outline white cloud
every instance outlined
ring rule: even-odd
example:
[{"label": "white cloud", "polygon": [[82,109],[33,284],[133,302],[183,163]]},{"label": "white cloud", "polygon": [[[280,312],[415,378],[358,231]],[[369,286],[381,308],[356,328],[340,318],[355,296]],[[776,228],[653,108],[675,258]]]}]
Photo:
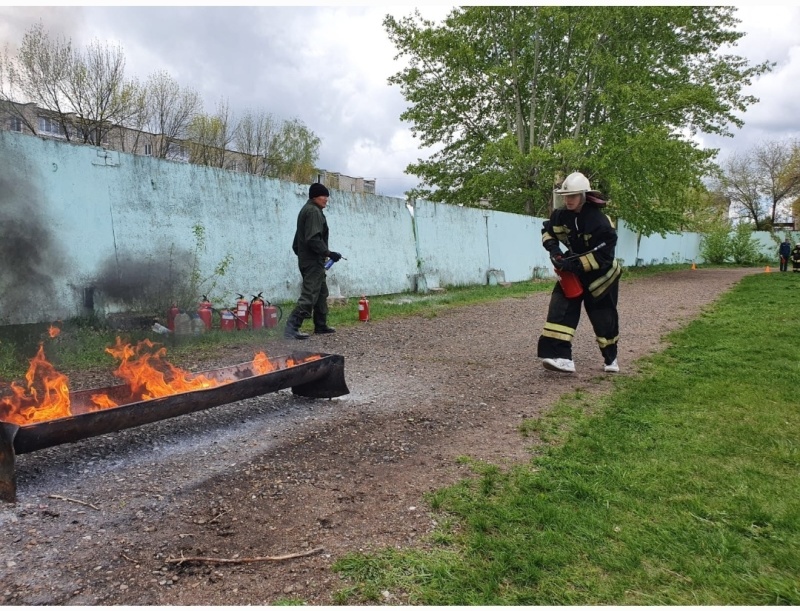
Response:
[{"label": "white cloud", "polygon": [[[0,7],[0,43],[18,44],[26,30],[39,19],[52,34],[64,34],[81,46],[94,38],[119,44],[125,53],[127,74],[143,80],[156,71],[164,70],[184,86],[190,86],[202,94],[208,112],[213,112],[220,98],[227,98],[233,111],[263,110],[283,119],[298,118],[322,139],[319,165],[328,170],[377,180],[381,194],[400,196],[417,182],[403,173],[407,165],[426,155],[399,116],[407,106],[398,88],[387,83],[388,77],[403,68],[381,22],[388,13],[398,18],[412,14],[415,6],[397,4],[388,6],[359,5],[279,6],[166,6]],[[777,61],[776,69],[754,81],[748,91],[762,100],[743,116],[746,125],[731,138],[702,137],[704,145],[721,148],[746,147],[762,138],[783,138],[800,131],[800,96],[796,92],[800,78],[800,6],[742,6],[738,8],[739,30],[748,32],[731,52],[755,62]],[[440,22],[452,8],[446,5],[418,7],[424,17]]]}]

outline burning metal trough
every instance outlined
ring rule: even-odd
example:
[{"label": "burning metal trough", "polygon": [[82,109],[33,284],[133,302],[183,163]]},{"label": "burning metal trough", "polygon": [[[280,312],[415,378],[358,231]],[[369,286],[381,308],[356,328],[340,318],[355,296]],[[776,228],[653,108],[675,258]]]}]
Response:
[{"label": "burning metal trough", "polygon": [[289,388],[297,395],[314,398],[333,398],[349,393],[344,376],[344,356],[331,354],[296,352],[286,356],[268,358],[261,352],[252,362],[188,375],[194,387],[163,396],[155,396],[147,385],[130,382],[122,385],[72,392],[63,398],[68,406],[67,416],[42,419],[27,417],[14,419],[0,411],[0,500],[11,502],[16,501],[15,456],[54,446],[133,427]]}]

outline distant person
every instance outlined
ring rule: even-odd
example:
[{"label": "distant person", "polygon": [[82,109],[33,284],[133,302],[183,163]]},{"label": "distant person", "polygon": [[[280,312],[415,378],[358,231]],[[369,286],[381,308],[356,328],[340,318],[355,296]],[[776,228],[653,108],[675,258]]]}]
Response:
[{"label": "distant person", "polygon": [[781,243],[779,247],[780,267],[780,271],[783,272],[788,271],[788,264],[790,256],[792,249],[789,237],[786,237],[783,243]]},{"label": "distant person", "polygon": [[[600,192],[591,190],[589,181],[582,173],[576,172],[569,175],[554,193],[554,210],[542,228],[542,245],[549,252],[554,268],[575,274],[583,290],[579,297],[567,298],[560,282],[556,283],[551,295],[546,322],[538,341],[537,354],[545,368],[553,371],[570,373],[576,371],[572,356],[572,341],[578,325],[583,305],[593,327],[603,360],[604,372],[619,372],[618,358],[619,322],[617,307],[621,268],[615,257],[617,234],[613,224],[602,210],[607,202]],[[561,249],[562,243],[568,249],[565,254]]]},{"label": "distant person", "polygon": [[800,243],[799,241],[791,252],[790,257],[792,261],[793,268],[793,272],[797,272],[800,273]]},{"label": "distant person", "polygon": [[326,278],[325,262],[327,258],[335,262],[341,259],[341,254],[328,250],[329,229],[323,211],[328,204],[329,190],[322,183],[313,183],[309,189],[309,198],[300,211],[297,218],[297,226],[292,248],[298,259],[298,264],[302,279],[301,293],[296,305],[287,320],[283,336],[288,339],[307,339],[309,335],[300,331],[301,324],[308,318],[313,319],[315,333],[320,334],[334,333],[335,329],[327,325],[328,308],[327,299],[329,294]]}]

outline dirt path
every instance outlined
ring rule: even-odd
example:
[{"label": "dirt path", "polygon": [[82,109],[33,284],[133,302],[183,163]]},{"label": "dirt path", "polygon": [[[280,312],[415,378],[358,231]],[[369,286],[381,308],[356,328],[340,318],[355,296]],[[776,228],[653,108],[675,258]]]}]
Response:
[{"label": "dirt path", "polygon": [[[550,408],[561,394],[579,389],[598,394],[611,387],[586,318],[577,332],[574,357],[579,372],[571,377],[543,370],[535,356],[535,343],[544,322],[548,293],[449,310],[432,318],[416,317],[346,328],[331,336],[311,337],[303,349],[344,355],[349,396],[332,400],[308,400],[286,391],[17,457],[18,504],[0,504],[0,603],[8,605],[262,605],[293,598],[311,604],[332,604],[332,594],[342,585],[329,566],[347,552],[390,546],[422,545],[434,523],[422,495],[469,475],[457,457],[467,456],[501,465],[528,460],[532,441],[517,433],[520,422]],[[744,276],[760,270],[711,270],[699,269],[622,283],[620,294],[621,336],[619,359],[623,376],[635,373],[635,360],[663,348],[662,335],[683,325]],[[309,553],[293,560],[234,564],[168,564],[165,559],[182,555],[243,558]],[[228,350],[215,361],[195,364],[202,369],[248,361],[253,355],[251,348]],[[92,388],[109,382],[89,373],[71,375],[73,388]],[[284,354],[286,346],[277,343],[265,347],[270,354]],[[98,509],[52,496],[89,502]],[[390,594],[385,603],[403,604]]]}]

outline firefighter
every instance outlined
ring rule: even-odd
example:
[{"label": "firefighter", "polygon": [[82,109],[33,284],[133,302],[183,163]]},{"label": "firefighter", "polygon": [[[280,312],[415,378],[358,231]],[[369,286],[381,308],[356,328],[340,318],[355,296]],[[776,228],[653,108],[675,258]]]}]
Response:
[{"label": "firefighter", "polygon": [[800,273],[800,241],[795,246],[790,255],[793,267],[793,272],[797,272]]},{"label": "firefighter", "polygon": [[327,205],[329,194],[328,189],[320,183],[313,183],[309,189],[309,198],[298,214],[296,231],[292,247],[298,258],[298,264],[302,277],[301,293],[297,303],[287,320],[283,336],[287,339],[307,339],[309,335],[300,331],[303,321],[313,317],[315,334],[326,334],[336,332],[327,323],[328,310],[327,299],[329,294],[326,279],[326,271],[324,265],[327,258],[338,262],[343,255],[328,249],[329,229],[323,211]]},{"label": "firefighter", "polygon": [[[551,296],[546,322],[538,341],[537,354],[546,369],[559,372],[576,372],[572,356],[572,340],[578,325],[583,305],[593,327],[603,360],[604,372],[619,372],[617,353],[619,334],[619,321],[617,308],[619,283],[622,270],[615,256],[617,234],[614,225],[602,209],[608,203],[600,192],[591,190],[589,181],[580,171],[569,175],[554,193],[554,210],[542,228],[542,245],[549,252],[554,268],[576,274],[583,288],[582,295],[567,299],[560,283],[556,283]],[[568,250],[565,254],[561,249],[562,245]]]}]

